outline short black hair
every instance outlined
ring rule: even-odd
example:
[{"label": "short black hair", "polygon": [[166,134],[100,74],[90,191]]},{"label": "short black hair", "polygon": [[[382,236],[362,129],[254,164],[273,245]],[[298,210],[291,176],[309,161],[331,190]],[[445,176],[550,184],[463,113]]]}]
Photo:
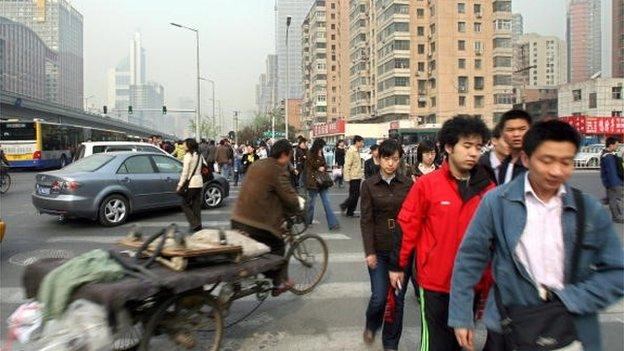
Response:
[{"label": "short black hair", "polygon": [[499,126],[501,130],[501,132],[504,128],[506,122],[510,120],[521,119],[525,120],[530,125],[532,125],[533,121],[531,115],[527,112],[523,110],[519,109],[513,109],[504,113],[499,121],[497,126]]},{"label": "short black hair", "polygon": [[418,163],[422,162],[422,157],[424,153],[430,152],[434,151],[437,152],[435,145],[431,141],[427,140],[423,140],[425,141],[420,142],[417,147],[417,153],[416,157]]},{"label": "short black hair", "polygon": [[575,145],[576,150],[580,149],[581,137],[577,130],[568,123],[555,119],[536,122],[527,132],[524,136],[523,141],[523,150],[529,158],[539,146],[546,141],[569,142]]},{"label": "short black hair", "polygon": [[292,147],[290,142],[285,139],[281,139],[274,143],[270,150],[270,157],[277,159],[281,157],[283,154],[290,155],[292,151]]},{"label": "short black hair", "polygon": [[189,152],[192,154],[198,151],[198,144],[196,140],[193,138],[188,138],[184,140],[184,144],[185,143],[187,147]]},{"label": "short black hair", "polygon": [[438,133],[438,139],[442,148],[443,148],[447,145],[454,147],[458,142],[461,137],[467,137],[477,135],[481,137],[484,144],[490,139],[490,130],[482,120],[476,117],[465,115],[458,115],[446,121]]},{"label": "short black hair", "polygon": [[323,148],[326,144],[325,140],[321,138],[316,138],[318,139],[314,139],[314,140],[311,147],[309,151],[312,155],[315,155],[319,152],[318,151],[323,149]]},{"label": "short black hair", "polygon": [[355,135],[352,140],[353,140],[353,144],[355,144],[356,143],[364,140],[362,136],[358,135]]},{"label": "short black hair", "polygon": [[[392,139],[386,139],[378,146],[379,152],[379,156],[382,157],[390,157],[394,155],[394,154],[398,152],[400,158],[403,154],[403,150],[396,140]],[[371,151],[372,151],[372,145],[371,147]]]},{"label": "short black hair", "polygon": [[370,146],[370,151],[373,151],[379,149],[380,146],[378,144],[374,144]]},{"label": "short black hair", "polygon": [[617,137],[611,136],[607,138],[605,142],[606,147],[608,147],[616,143],[621,142]]},{"label": "short black hair", "polygon": [[500,138],[502,135],[502,126],[499,122],[493,129],[492,134],[492,138],[496,139],[500,139]]}]

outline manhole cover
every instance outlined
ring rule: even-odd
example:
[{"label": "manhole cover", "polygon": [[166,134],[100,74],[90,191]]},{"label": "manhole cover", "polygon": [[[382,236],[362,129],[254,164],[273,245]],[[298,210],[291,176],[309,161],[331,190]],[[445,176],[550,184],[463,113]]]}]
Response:
[{"label": "manhole cover", "polygon": [[17,254],[9,258],[9,262],[16,265],[22,266],[26,266],[34,263],[42,259],[56,258],[59,259],[66,259],[73,258],[74,254],[72,251],[60,249],[39,249],[41,250],[30,251]]}]

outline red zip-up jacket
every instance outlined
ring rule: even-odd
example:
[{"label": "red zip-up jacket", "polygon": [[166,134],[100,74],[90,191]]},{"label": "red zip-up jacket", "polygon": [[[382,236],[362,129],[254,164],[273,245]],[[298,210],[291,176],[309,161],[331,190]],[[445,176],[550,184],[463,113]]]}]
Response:
[{"label": "red zip-up jacket", "polygon": [[[402,237],[397,240],[395,251],[398,256],[398,267],[401,271],[410,263],[409,259],[412,251],[416,249],[416,275],[419,286],[427,290],[446,293],[450,292],[451,278],[456,255],[465,232],[482,198],[486,192],[496,187],[490,180],[486,171],[480,164],[472,170],[468,188],[461,195],[457,180],[451,175],[448,163],[444,162],[441,168],[420,178],[412,187],[405,200],[399,213],[398,218],[402,233]],[[488,289],[491,279],[488,272],[477,290]]]}]

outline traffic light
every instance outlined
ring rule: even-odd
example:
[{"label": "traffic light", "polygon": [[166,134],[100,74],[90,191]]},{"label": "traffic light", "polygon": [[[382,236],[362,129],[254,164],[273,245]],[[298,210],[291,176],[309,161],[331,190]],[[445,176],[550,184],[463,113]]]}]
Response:
[{"label": "traffic light", "polygon": [[107,114],[107,107],[105,104],[103,107],[103,114]]},{"label": "traffic light", "polygon": [[131,115],[133,114],[133,108],[130,104],[128,107],[128,114]]},{"label": "traffic light", "polygon": [[166,106],[162,106],[162,114],[165,115],[167,114],[167,108]]}]

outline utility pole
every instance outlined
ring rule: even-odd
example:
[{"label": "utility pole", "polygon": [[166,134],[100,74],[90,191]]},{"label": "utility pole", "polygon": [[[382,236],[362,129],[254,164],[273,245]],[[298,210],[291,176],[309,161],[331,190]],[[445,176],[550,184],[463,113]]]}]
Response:
[{"label": "utility pole", "polygon": [[240,111],[235,110],[234,112],[233,110],[234,116],[234,127],[235,141],[235,145],[239,146],[238,145],[238,115]]},{"label": "utility pole", "polygon": [[285,139],[289,140],[288,139],[289,109],[288,110],[289,87],[289,66],[290,68],[289,61],[289,42],[288,38],[289,30],[291,22],[291,16],[287,16],[286,23],[286,84],[285,107]]}]

